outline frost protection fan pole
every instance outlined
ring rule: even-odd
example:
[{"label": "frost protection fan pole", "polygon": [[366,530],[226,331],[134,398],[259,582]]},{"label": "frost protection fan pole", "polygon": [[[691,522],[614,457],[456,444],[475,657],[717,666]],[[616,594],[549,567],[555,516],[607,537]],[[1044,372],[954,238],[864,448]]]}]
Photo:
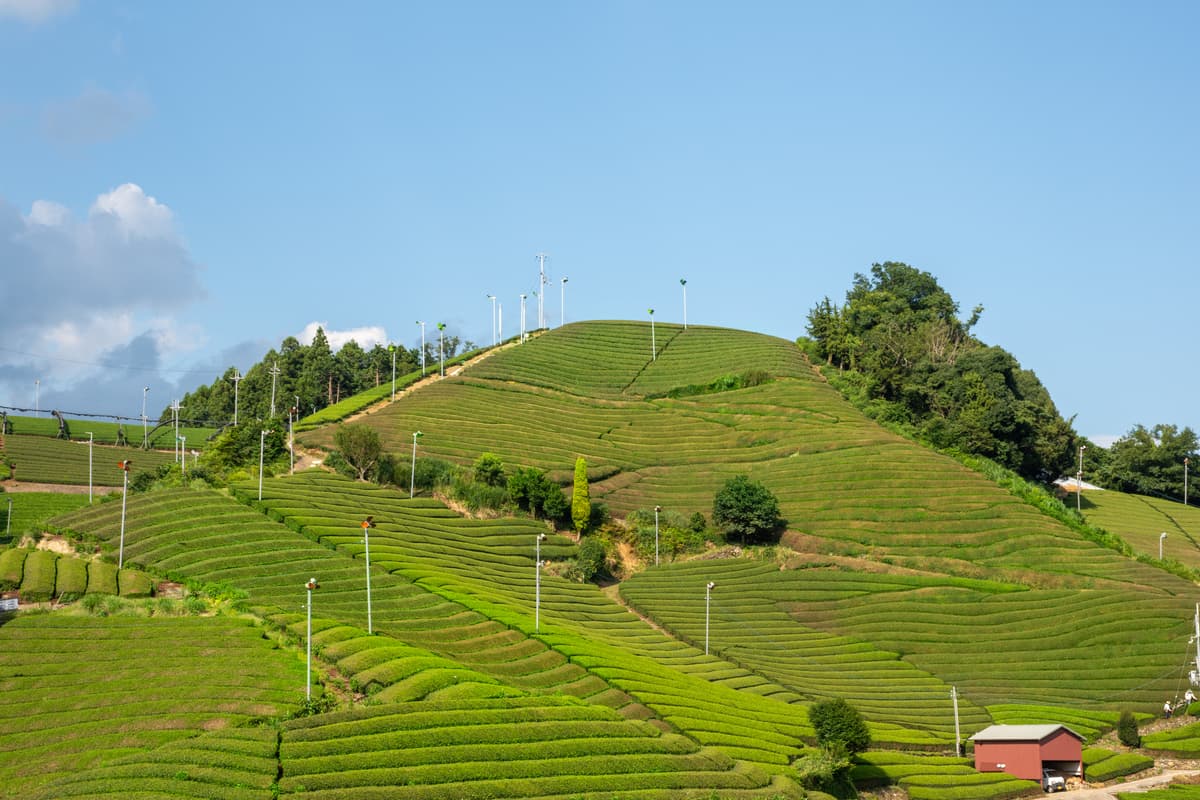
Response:
[{"label": "frost protection fan pole", "polygon": [[540,632],[540,576],[542,563],[540,557],[540,544],[547,538],[545,533],[540,533],[535,540],[535,632]]},{"label": "frost protection fan pole", "polygon": [[369,539],[369,531],[373,524],[373,516],[368,516],[362,523],[364,538],[366,569],[367,618],[368,626],[368,633],[373,635],[370,570]]},{"label": "frost protection fan pole", "polygon": [[123,567],[123,546],[125,534],[126,518],[126,503],[128,491],[128,474],[132,464],[131,460],[119,461],[119,466],[123,472],[123,483],[122,504],[119,543],[118,570]]},{"label": "frost protection fan pole", "polygon": [[312,615],[312,594],[315,589],[320,587],[315,577],[306,582],[307,600],[306,607],[307,615],[306,658],[306,700],[311,700],[311,665],[312,661],[311,650],[312,652],[311,643],[312,627],[311,623]]}]

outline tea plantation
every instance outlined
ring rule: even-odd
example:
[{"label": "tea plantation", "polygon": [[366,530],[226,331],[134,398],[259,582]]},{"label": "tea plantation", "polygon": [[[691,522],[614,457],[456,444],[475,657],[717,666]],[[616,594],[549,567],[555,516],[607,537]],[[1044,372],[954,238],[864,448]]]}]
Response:
[{"label": "tea plantation", "polygon": [[[1003,798],[1041,793],[1037,784],[1000,773],[979,773],[955,752],[954,688],[963,739],[991,723],[1064,723],[1092,740],[1112,730],[1122,710],[1151,714],[1186,681],[1196,585],[1156,562],[1157,531],[1168,530],[1182,565],[1193,510],[1109,493],[1084,512],[1090,521],[1125,537],[1129,551],[1045,514],[978,473],[876,426],[840,398],[789,342],[739,331],[658,324],[652,354],[648,323],[600,322],[569,325],[499,351],[454,375],[411,390],[363,418],[405,464],[418,429],[422,454],[469,464],[484,451],[565,477],[579,454],[589,462],[592,494],[618,514],[656,506],[684,513],[711,511],[713,493],[728,476],[749,473],[777,494],[787,525],[779,545],[749,554],[713,546],[703,558],[665,562],[605,589],[570,578],[576,542],[527,517],[468,518],[434,500],[316,470],[262,480],[235,482],[228,490],[164,489],[128,497],[123,571],[114,568],[121,504],[80,501],[57,510],[53,528],[101,552],[82,557],[19,549],[0,550],[0,589],[18,589],[24,601],[79,601],[108,614],[95,597],[147,595],[163,579],[208,597],[205,616],[89,616],[56,609],[0,617],[0,797],[261,798],[696,798],[804,797],[793,761],[814,751],[809,704],[840,696],[863,713],[874,742],[850,773],[862,788],[893,784],[917,800]],[[5,448],[36,438],[64,449],[45,461],[46,482],[78,483],[78,444],[12,434]],[[302,715],[308,611],[312,612],[313,696],[338,710]],[[1165,753],[1190,753],[1196,740],[1184,730],[1146,742]],[[302,444],[331,447],[334,428],[310,417]],[[329,414],[331,421],[388,398],[377,389]],[[35,457],[5,452],[22,474]],[[46,515],[31,512],[25,527],[35,534]],[[316,577],[310,610],[305,583]]]}]

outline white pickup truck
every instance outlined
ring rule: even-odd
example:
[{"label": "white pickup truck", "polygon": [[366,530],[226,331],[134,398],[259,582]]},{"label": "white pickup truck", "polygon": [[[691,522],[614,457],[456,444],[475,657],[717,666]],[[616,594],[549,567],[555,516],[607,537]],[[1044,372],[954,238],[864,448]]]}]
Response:
[{"label": "white pickup truck", "polygon": [[1048,793],[1061,791],[1065,791],[1066,787],[1065,779],[1048,769],[1043,769],[1042,789]]}]

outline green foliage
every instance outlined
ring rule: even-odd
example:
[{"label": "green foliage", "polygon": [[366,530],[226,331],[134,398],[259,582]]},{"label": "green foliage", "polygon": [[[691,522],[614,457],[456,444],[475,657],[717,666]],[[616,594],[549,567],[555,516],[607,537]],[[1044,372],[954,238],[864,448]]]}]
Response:
[{"label": "green foliage", "polygon": [[1117,729],[1118,737],[1121,743],[1128,747],[1136,748],[1141,746],[1141,738],[1136,719],[1132,711],[1127,709],[1122,711],[1118,722]]},{"label": "green foliage", "polygon": [[492,487],[500,487],[504,485],[505,481],[504,467],[502,459],[494,453],[484,452],[474,461],[474,481]]},{"label": "green foliage", "polygon": [[[430,457],[417,457],[414,464],[410,464],[410,480],[417,490],[430,491],[439,486],[450,485],[453,481],[456,471],[455,465],[448,461]],[[401,480],[399,485],[403,486],[405,482]]]},{"label": "green foliage", "polygon": [[586,460],[581,456],[576,458],[571,508],[571,515],[576,531],[581,535],[586,529],[591,520],[591,507],[587,473],[587,467]]},{"label": "green foliage", "polygon": [[793,763],[801,785],[807,789],[825,792],[837,797],[844,797],[849,795],[852,789],[847,778],[852,762],[849,756],[844,749],[824,747],[804,751],[802,756]]},{"label": "green foliage", "polygon": [[586,582],[606,573],[606,555],[603,543],[593,536],[588,536],[581,541],[576,557],[576,566],[582,580]]},{"label": "green foliage", "polygon": [[1095,480],[1107,488],[1145,495],[1162,496],[1182,499],[1184,476],[1184,459],[1195,459],[1198,445],[1197,434],[1189,427],[1180,428],[1170,424],[1158,424],[1149,429],[1139,424],[1105,451],[1088,449],[1088,461],[1094,465]]},{"label": "green foliage", "polygon": [[765,485],[744,475],[739,475],[727,480],[714,497],[712,521],[728,534],[737,534],[743,543],[760,539],[772,532],[781,524],[778,501]]},{"label": "green foliage", "polygon": [[1154,765],[1154,760],[1140,753],[1116,753],[1110,757],[1085,766],[1084,779],[1090,782],[1100,782],[1107,781],[1147,769]]},{"label": "green foliage", "polygon": [[334,443],[347,462],[355,469],[359,480],[366,480],[368,475],[376,465],[382,453],[382,443],[378,432],[370,426],[359,423],[338,425],[334,435]]},{"label": "green foliage", "polygon": [[558,485],[549,479],[544,471],[534,468],[517,468],[508,476],[507,487],[509,496],[516,505],[535,516],[542,516],[553,521],[562,521],[570,510],[570,505]]},{"label": "green foliage", "polygon": [[925,438],[941,448],[954,447],[995,460],[1027,477],[1048,480],[1069,469],[1078,437],[1058,413],[1047,391],[1032,372],[1022,369],[1014,357],[1003,349],[985,345],[969,333],[983,311],[979,306],[965,323],[957,317],[958,305],[931,275],[895,261],[872,265],[870,276],[856,274],[844,306],[838,308],[826,298],[808,313],[808,347],[815,356],[840,369],[855,371],[859,376],[856,404],[880,421],[912,426]]},{"label": "green foliage", "polygon": [[860,713],[844,699],[837,698],[816,703],[809,708],[809,718],[815,730],[818,743],[827,748],[840,748],[850,755],[864,751],[870,746],[871,738],[870,733]]}]

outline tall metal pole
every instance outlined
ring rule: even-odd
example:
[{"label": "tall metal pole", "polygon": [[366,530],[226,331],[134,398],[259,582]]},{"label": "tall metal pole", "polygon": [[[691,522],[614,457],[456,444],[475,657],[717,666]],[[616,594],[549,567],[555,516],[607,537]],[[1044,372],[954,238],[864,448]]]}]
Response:
[{"label": "tall metal pole", "polygon": [[123,483],[122,504],[119,546],[118,569],[122,568],[123,564],[123,546],[125,534],[126,516],[126,505],[128,490],[128,475],[132,462],[129,460],[119,462],[119,466],[123,471],[124,478]]},{"label": "tall metal pole", "polygon": [[239,393],[238,391],[240,382],[243,378],[235,368],[235,375],[232,379],[235,384],[235,395],[234,418],[233,423],[235,427],[238,423],[238,401]]},{"label": "tall metal pole", "polygon": [[496,299],[497,299],[495,295],[490,294],[486,296],[491,301],[492,311],[492,342],[493,348],[497,343],[497,330],[496,326],[497,322]]},{"label": "tall metal pole", "polygon": [[1163,560],[1163,548],[1164,542],[1167,537],[1167,533],[1161,531],[1159,541],[1159,561]]},{"label": "tall metal pole", "polygon": [[92,504],[93,500],[93,452],[94,436],[93,432],[88,431],[89,439],[89,504]]},{"label": "tall metal pole", "polygon": [[186,436],[180,436],[180,443],[181,467],[181,474],[186,475]]},{"label": "tall metal pole", "polygon": [[275,361],[270,372],[272,376],[272,384],[270,406],[270,416],[274,417],[276,413],[276,390],[277,378],[280,373],[277,361]]},{"label": "tall metal pole", "polygon": [[391,352],[391,371],[392,375],[391,382],[391,400],[395,401],[395,374],[396,352],[396,348],[394,344],[389,344],[389,349]]},{"label": "tall metal pole", "polygon": [[538,253],[537,258],[539,262],[539,288],[537,293],[538,299],[538,330],[545,328],[544,303],[545,286],[547,282],[545,275],[544,266],[546,255],[545,253]]},{"label": "tall metal pole", "polygon": [[6,519],[6,539],[11,539],[11,522],[13,501],[11,495],[7,500],[8,509]]},{"label": "tall metal pole", "polygon": [[655,563],[657,567],[659,564],[659,515],[662,507],[655,505]]},{"label": "tall metal pole", "polygon": [[289,410],[288,430],[289,436],[289,474],[294,475],[294,466],[295,462],[294,453],[294,418],[298,416],[298,408],[294,407]]},{"label": "tall metal pole", "polygon": [[687,306],[686,287],[687,281],[684,279],[680,279],[680,283],[682,287],[683,299],[683,324],[685,331],[687,328]]},{"label": "tall metal pole", "polygon": [[952,686],[951,691],[955,721],[956,745],[956,756],[962,756],[960,727],[958,701],[956,687]]},{"label": "tall metal pole", "polygon": [[439,322],[437,325],[439,336],[439,349],[440,377],[444,378],[445,374],[444,367],[444,337],[443,333],[445,328],[445,323]]},{"label": "tall metal pole", "polygon": [[312,633],[312,592],[320,586],[314,576],[306,583],[307,597],[306,607],[307,611],[306,659],[306,699],[311,699],[311,675],[312,653],[311,643]]},{"label": "tall metal pole", "polygon": [[369,516],[362,523],[364,538],[366,569],[367,614],[368,630],[368,634],[373,634],[372,609],[371,597],[370,566],[369,543],[369,531],[373,524],[373,517]]},{"label": "tall metal pole", "polygon": [[264,463],[265,441],[265,436],[269,434],[270,430],[262,430],[260,437],[260,457],[259,472],[258,495],[258,499],[261,503],[262,497]]},{"label": "tall metal pole", "polygon": [[148,447],[148,423],[146,409],[146,398],[150,387],[146,386],[143,391],[143,395],[142,418],[144,431],[143,448]]},{"label": "tall metal pole", "polygon": [[1082,480],[1083,470],[1083,455],[1087,445],[1081,445],[1079,448],[1079,463],[1077,475],[1077,512],[1081,513]]},{"label": "tall metal pole", "polygon": [[520,294],[520,301],[521,305],[520,316],[520,336],[519,340],[522,344],[525,340],[526,318],[526,305],[525,303],[527,295],[523,294]]},{"label": "tall metal pole", "polygon": [[650,318],[652,330],[652,360],[656,361],[656,341],[655,334],[654,313],[654,309],[650,308],[648,311]]},{"label": "tall metal pole", "polygon": [[1184,458],[1184,495],[1183,500],[1185,506],[1188,502],[1188,471],[1190,460],[1189,458]]},{"label": "tall metal pole", "polygon": [[561,278],[560,307],[560,328],[565,324],[565,285],[568,281],[567,277]]},{"label": "tall metal pole", "polygon": [[425,321],[418,321],[415,323],[421,327],[421,361],[422,377],[424,377],[426,373],[425,336]]},{"label": "tall metal pole", "polygon": [[[35,379],[35,417],[40,415],[40,379]],[[143,409],[143,415],[144,413],[144,407]]]},{"label": "tall metal pole", "polygon": [[498,302],[497,332],[499,341],[503,342],[503,315],[502,302]]},{"label": "tall metal pole", "polygon": [[541,533],[536,537],[535,544],[535,632],[540,632],[540,576],[542,563],[540,557],[540,543],[546,539],[546,533]]},{"label": "tall metal pole", "polygon": [[709,655],[709,641],[710,619],[710,600],[712,588],[715,588],[715,582],[709,581],[706,585],[706,604],[705,627],[705,655]]},{"label": "tall metal pole", "polygon": [[410,499],[414,497],[415,493],[415,462],[417,443],[417,438],[423,435],[421,431],[416,431],[413,433],[412,456],[412,463],[410,481]]},{"label": "tall metal pole", "polygon": [[[172,407],[174,426],[174,433],[177,440],[180,436],[179,431],[179,414],[181,407],[178,399],[175,399]],[[185,454],[180,453],[185,456]]]}]

